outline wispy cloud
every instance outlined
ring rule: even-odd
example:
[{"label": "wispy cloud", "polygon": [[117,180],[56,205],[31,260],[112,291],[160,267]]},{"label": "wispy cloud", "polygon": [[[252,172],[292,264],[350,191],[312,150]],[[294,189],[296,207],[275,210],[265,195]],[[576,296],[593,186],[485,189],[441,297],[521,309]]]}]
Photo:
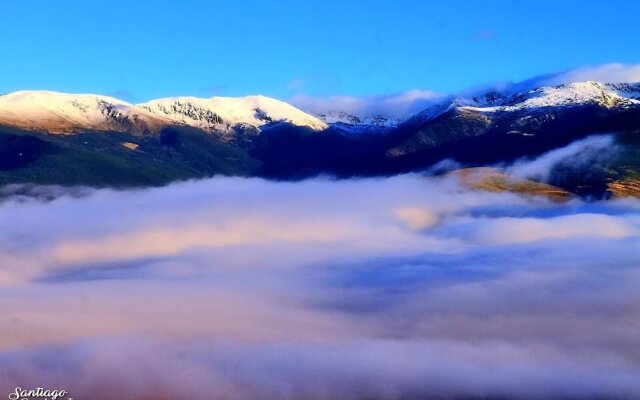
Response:
[{"label": "wispy cloud", "polygon": [[382,96],[340,96],[318,97],[309,96],[300,94],[293,97],[289,100],[291,104],[301,109],[315,114],[333,111],[343,111],[361,117],[381,115],[393,118],[406,118],[419,112],[435,102],[444,98],[442,95],[431,91],[417,90],[418,89],[395,94]]},{"label": "wispy cloud", "polygon": [[598,81],[608,83],[633,82],[640,82],[640,64],[631,64],[611,63],[602,65],[582,67],[551,74],[544,75],[522,82],[523,85],[544,86],[550,86],[573,82],[588,81]]},{"label": "wispy cloud", "polygon": [[286,88],[291,91],[295,93],[299,93],[303,91],[307,84],[307,79],[300,78],[296,78],[287,83]]},{"label": "wispy cloud", "polygon": [[132,92],[126,89],[119,89],[107,94],[109,96],[122,100],[126,101],[130,103],[135,103],[138,99],[138,97]]},{"label": "wispy cloud", "polygon": [[519,160],[508,167],[508,171],[513,175],[522,178],[546,182],[549,181],[555,168],[562,166],[570,167],[575,170],[579,170],[595,163],[599,161],[603,161],[614,156],[617,151],[617,147],[612,136],[608,135],[598,135],[576,141],[564,147],[555,149],[534,159],[527,159]]},{"label": "wispy cloud", "polygon": [[[290,98],[289,102],[305,111],[316,114],[334,111],[344,111],[360,117],[379,115],[395,118],[407,118],[414,115],[437,102],[445,101],[456,96],[466,97],[484,93],[491,90],[496,90],[507,93],[524,91],[543,86],[554,86],[566,83],[592,80],[608,83],[631,82],[640,82],[640,64],[628,64],[613,63],[602,65],[572,69],[560,72],[542,75],[520,82],[497,82],[485,84],[470,88],[459,93],[439,93],[428,90],[416,89],[394,94],[374,96],[330,96],[322,97],[310,96],[303,93],[308,81],[301,79],[297,79],[289,83],[288,87],[297,94]],[[495,33],[489,30],[479,32],[473,36],[473,40],[490,40],[495,38]]]},{"label": "wispy cloud", "polygon": [[221,84],[213,84],[202,87],[199,92],[204,96],[209,97],[215,96],[219,96],[223,95],[229,91],[229,87],[227,85]]},{"label": "wispy cloud", "polygon": [[497,37],[497,33],[494,30],[490,29],[485,29],[474,33],[471,37],[471,39],[477,41],[487,41],[495,39]]}]

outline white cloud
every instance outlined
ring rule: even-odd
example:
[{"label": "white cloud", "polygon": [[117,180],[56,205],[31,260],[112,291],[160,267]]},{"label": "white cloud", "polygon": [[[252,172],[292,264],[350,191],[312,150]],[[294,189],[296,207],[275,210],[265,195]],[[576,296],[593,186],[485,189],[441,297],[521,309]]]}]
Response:
[{"label": "white cloud", "polygon": [[634,82],[640,82],[640,64],[628,64],[613,63],[594,66],[582,67],[556,73],[533,78],[522,83],[529,83],[536,86],[553,86],[571,82],[590,81],[597,81],[607,83]]},{"label": "white cloud", "polygon": [[[611,63],[601,65],[577,68],[555,73],[537,76],[521,82],[502,82],[480,85],[453,95],[424,90],[416,89],[390,95],[368,96],[339,96],[315,97],[302,94],[298,94],[289,99],[290,103],[307,112],[315,114],[337,110],[346,112],[361,117],[381,115],[393,118],[403,119],[414,115],[437,102],[459,95],[465,97],[481,94],[491,90],[506,92],[519,92],[542,86],[554,86],[566,83],[592,80],[608,83],[631,82],[640,82],[640,64],[629,64]],[[301,91],[305,82],[301,80],[293,80],[288,87]]]},{"label": "white cloud", "polygon": [[531,179],[539,181],[548,182],[555,167],[562,165],[566,165],[577,170],[591,165],[599,160],[611,158],[616,152],[617,148],[611,135],[598,135],[575,141],[566,146],[552,150],[534,159],[522,159],[517,161],[507,168],[508,173],[520,178]]},{"label": "white cloud", "polygon": [[443,99],[443,95],[431,91],[415,89],[400,93],[390,95],[378,96],[342,96],[314,97],[301,94],[292,97],[289,101],[291,104],[307,112],[315,114],[320,113],[326,113],[330,111],[341,111],[361,117],[366,117],[380,115],[392,118],[407,118],[421,111],[436,101]]},{"label": "white cloud", "polygon": [[[505,194],[467,191],[452,179],[407,175],[390,178],[332,181],[270,182],[257,179],[219,178],[136,191],[80,190],[62,196],[59,188],[53,191],[54,201],[9,200],[0,205],[0,264],[5,278],[0,284],[0,371],[0,394],[21,387],[63,387],[76,398],[109,399],[179,398],[296,399],[505,397],[510,398],[636,398],[640,393],[639,325],[640,245],[640,202],[584,203],[576,200],[563,204]],[[45,198],[46,187],[35,192]]]}]

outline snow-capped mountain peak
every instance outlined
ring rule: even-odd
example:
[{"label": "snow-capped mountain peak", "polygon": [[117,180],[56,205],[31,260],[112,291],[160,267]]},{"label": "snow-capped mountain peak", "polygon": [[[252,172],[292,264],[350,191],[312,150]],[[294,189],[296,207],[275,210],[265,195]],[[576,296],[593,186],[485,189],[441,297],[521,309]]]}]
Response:
[{"label": "snow-capped mountain peak", "polygon": [[84,131],[110,131],[136,133],[157,132],[168,126],[179,125],[188,125],[226,136],[233,135],[234,129],[238,127],[253,129],[258,132],[262,126],[278,122],[285,122],[319,131],[328,127],[324,122],[284,102],[263,96],[250,96],[238,98],[218,97],[203,99],[192,97],[180,97],[155,100],[139,105],[134,105],[112,97],[89,94],[71,94],[48,91],[19,91],[0,96],[0,124],[12,126],[22,129],[61,134],[69,134]]},{"label": "snow-capped mountain peak", "polygon": [[[111,131],[141,134],[160,131],[168,126],[185,125],[201,129],[227,139],[232,139],[240,132],[251,132],[258,133],[265,127],[281,122],[320,131],[332,126],[345,134],[374,133],[390,132],[404,121],[379,115],[359,116],[337,110],[313,116],[287,103],[263,96],[197,98],[193,97],[179,97],[159,99],[136,105],[110,97],[91,94],[70,94],[47,91],[20,91],[0,96],[0,125],[8,125],[22,129],[66,134],[87,131]],[[640,83],[604,83],[588,81],[527,89],[518,91],[511,88],[453,96],[422,111],[408,120],[408,124],[422,124],[452,110],[468,111],[487,115],[491,113],[523,113],[530,114],[556,107],[571,107],[594,106],[609,108],[623,108],[640,106]]]},{"label": "snow-capped mountain peak", "polygon": [[310,128],[317,131],[325,129],[327,125],[320,120],[284,102],[264,96],[257,95],[236,98],[228,97],[213,97],[208,99],[192,97],[180,97],[159,99],[138,105],[150,112],[191,126],[210,131],[229,131],[239,126],[248,127],[258,129],[262,126],[275,122],[285,122],[295,125]]},{"label": "snow-capped mountain peak", "polygon": [[52,133],[72,133],[78,130],[114,131],[133,132],[156,130],[160,126],[170,123],[167,119],[153,114],[126,102],[110,97],[91,94],[71,94],[48,91],[20,91],[0,96],[0,123],[28,130],[40,130]]},{"label": "snow-capped mountain peak", "polygon": [[515,93],[492,91],[475,95],[453,97],[428,108],[411,118],[412,121],[420,121],[424,122],[435,118],[453,109],[469,110],[479,112],[516,112],[520,111],[533,112],[554,107],[572,107],[590,105],[598,105],[606,108],[635,106],[640,105],[640,83],[629,83],[613,84],[590,81],[563,84],[556,86],[546,86]]},{"label": "snow-capped mountain peak", "polygon": [[318,118],[327,124],[336,127],[345,133],[351,133],[355,134],[366,133],[378,133],[385,132],[398,126],[402,121],[399,119],[390,118],[382,115],[373,115],[361,117],[342,111],[332,110],[328,112],[317,114]]},{"label": "snow-capped mountain peak", "polygon": [[[610,84],[593,81],[567,83],[557,86],[536,88],[525,92],[505,97],[503,101],[488,107],[481,105],[476,106],[489,111],[514,111],[527,109],[595,104],[607,107],[625,106],[638,103],[640,84]],[[635,97],[631,94],[635,93]]]}]

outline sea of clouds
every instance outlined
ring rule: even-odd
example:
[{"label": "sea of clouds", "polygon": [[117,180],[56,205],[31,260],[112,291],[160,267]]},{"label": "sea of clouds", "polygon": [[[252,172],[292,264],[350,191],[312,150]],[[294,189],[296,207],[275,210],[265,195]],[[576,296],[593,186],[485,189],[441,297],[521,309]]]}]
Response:
[{"label": "sea of clouds", "polygon": [[[631,199],[590,203],[576,199],[563,203],[511,194],[469,191],[449,175],[439,177],[411,174],[394,177],[346,180],[324,178],[295,182],[220,177],[143,190],[109,190],[38,188],[6,198],[0,205],[0,398],[18,387],[64,388],[76,399],[325,399],[574,398],[639,398],[640,388],[640,202]],[[515,171],[539,171],[544,163],[536,159],[536,169],[519,163]]]}]

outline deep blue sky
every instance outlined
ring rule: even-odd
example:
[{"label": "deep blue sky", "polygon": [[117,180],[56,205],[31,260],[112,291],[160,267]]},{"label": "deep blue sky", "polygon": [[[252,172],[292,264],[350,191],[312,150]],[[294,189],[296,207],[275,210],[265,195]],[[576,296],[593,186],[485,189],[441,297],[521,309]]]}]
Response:
[{"label": "deep blue sky", "polygon": [[0,93],[28,88],[109,94],[135,101],[174,95],[241,95],[257,93],[283,98],[299,93],[316,96],[389,94],[415,88],[450,92],[493,81],[522,80],[534,75],[582,66],[613,62],[640,63],[640,1],[378,1],[129,1],[42,1],[4,1],[0,13]]}]

